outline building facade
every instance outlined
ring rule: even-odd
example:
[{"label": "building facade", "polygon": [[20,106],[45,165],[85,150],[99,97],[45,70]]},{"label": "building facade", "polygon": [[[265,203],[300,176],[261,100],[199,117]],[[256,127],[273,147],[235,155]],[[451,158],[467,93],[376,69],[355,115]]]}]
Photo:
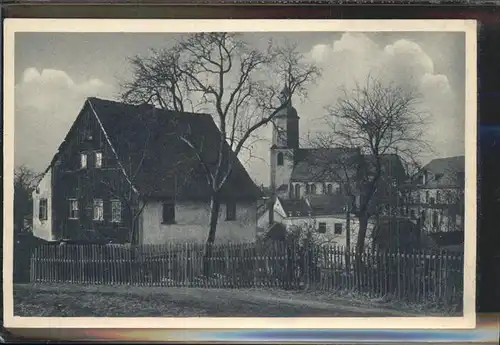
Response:
[{"label": "building facade", "polygon": [[[189,128],[193,137],[208,143],[201,155],[210,157],[221,136],[210,115],[168,112],[148,106],[136,106],[89,97],[33,194],[33,232],[35,236],[48,241],[70,240],[87,242],[140,243],[160,244],[177,241],[205,242],[208,232],[210,190],[197,155],[176,135],[185,128]],[[257,202],[261,196],[261,191],[253,182],[239,160],[235,157],[231,174],[219,195],[221,206],[216,241],[248,242],[255,240],[257,221]]]},{"label": "building facade", "polygon": [[437,159],[431,161],[421,169],[403,189],[403,196],[405,203],[404,211],[405,215],[421,226],[422,230],[427,233],[454,232],[456,231],[463,232],[464,228],[465,156],[462,156],[452,157]]},{"label": "building facade", "polygon": [[[299,117],[290,100],[274,120],[272,143],[270,150],[270,183],[274,197],[279,199],[281,203],[291,200],[309,200],[318,196],[324,196],[328,199],[344,200],[347,195],[354,199],[354,205],[359,206],[364,194],[360,190],[361,180],[369,174],[373,173],[374,163],[373,157],[363,154],[360,149],[354,148],[349,149],[333,147],[329,148],[303,148],[299,146]],[[407,179],[406,173],[400,158],[395,154],[384,154],[379,157],[382,168],[382,178],[379,180],[373,200],[382,213],[396,204],[399,199],[399,185]],[[301,222],[309,216],[301,215],[299,220],[295,215],[284,220],[277,210],[273,210],[267,220],[263,215],[259,220],[259,228],[265,228],[273,222]],[[345,229],[345,210],[339,214],[329,212],[327,226],[331,228],[338,224],[342,223]],[[357,220],[353,215],[351,222],[355,230]],[[279,203],[274,203],[274,207],[280,208]]]}]

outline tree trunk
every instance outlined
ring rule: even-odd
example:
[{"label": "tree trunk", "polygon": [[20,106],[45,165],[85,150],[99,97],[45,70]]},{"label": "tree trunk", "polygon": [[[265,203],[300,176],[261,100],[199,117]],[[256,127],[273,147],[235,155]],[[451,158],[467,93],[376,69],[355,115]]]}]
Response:
[{"label": "tree trunk", "polygon": [[218,194],[214,193],[210,199],[210,213],[209,230],[207,240],[205,245],[204,262],[203,272],[205,277],[208,277],[210,274],[210,259],[212,255],[212,249],[215,238],[217,228],[218,220],[220,209],[220,202]]},{"label": "tree trunk", "polygon": [[363,268],[362,255],[364,251],[365,247],[365,242],[367,230],[368,222],[368,215],[361,215],[359,218],[359,228],[358,237],[356,245],[355,264],[356,275],[357,275],[358,290],[362,289],[361,285],[363,273]]}]

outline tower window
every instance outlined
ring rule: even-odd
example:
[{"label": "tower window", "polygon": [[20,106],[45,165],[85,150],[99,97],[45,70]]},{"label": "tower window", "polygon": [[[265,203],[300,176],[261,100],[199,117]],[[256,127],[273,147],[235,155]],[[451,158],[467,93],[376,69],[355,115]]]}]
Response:
[{"label": "tower window", "polygon": [[277,155],[277,165],[282,166],[284,163],[284,159],[282,151],[281,153],[280,151]]}]

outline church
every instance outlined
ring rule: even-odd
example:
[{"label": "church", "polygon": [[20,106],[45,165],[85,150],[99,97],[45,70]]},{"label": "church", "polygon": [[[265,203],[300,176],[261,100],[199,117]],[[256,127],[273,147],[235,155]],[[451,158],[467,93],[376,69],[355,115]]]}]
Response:
[{"label": "church", "polygon": [[[289,229],[295,225],[313,227],[322,236],[335,238],[334,242],[340,245],[345,245],[345,232],[348,195],[354,196],[354,203],[359,205],[361,194],[356,190],[360,172],[367,169],[360,169],[360,164],[370,164],[370,155],[365,155],[357,148],[348,149],[335,147],[300,148],[299,132],[300,118],[290,99],[285,107],[274,117],[272,139],[270,150],[270,183],[274,204],[267,216],[263,215],[259,220],[259,229],[264,230],[277,222]],[[397,195],[397,186],[406,180],[407,176],[400,158],[395,154],[382,155],[383,180],[376,193],[384,198],[376,203],[383,206],[385,212],[390,209]],[[356,219],[351,219],[351,232],[356,230]],[[286,88],[282,93],[284,100],[287,92]]]}]

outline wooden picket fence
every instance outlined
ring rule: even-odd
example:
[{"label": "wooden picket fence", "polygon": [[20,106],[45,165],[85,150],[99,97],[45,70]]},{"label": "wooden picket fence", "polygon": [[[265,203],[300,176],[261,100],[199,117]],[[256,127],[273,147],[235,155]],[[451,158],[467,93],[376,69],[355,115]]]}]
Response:
[{"label": "wooden picket fence", "polygon": [[195,244],[147,245],[134,247],[119,245],[45,245],[36,248],[31,258],[30,278],[32,282],[50,283],[101,284],[109,285],[120,284],[147,286],[197,287],[216,288],[271,287],[290,289],[316,289],[328,291],[354,291],[367,294],[373,297],[391,297],[412,302],[436,302],[447,306],[461,305],[463,285],[463,255],[427,251],[407,253],[366,251],[359,256],[354,252],[347,252],[344,248],[335,246],[303,246],[275,242],[270,244],[228,244],[214,245],[209,260],[204,260],[204,246]]}]

